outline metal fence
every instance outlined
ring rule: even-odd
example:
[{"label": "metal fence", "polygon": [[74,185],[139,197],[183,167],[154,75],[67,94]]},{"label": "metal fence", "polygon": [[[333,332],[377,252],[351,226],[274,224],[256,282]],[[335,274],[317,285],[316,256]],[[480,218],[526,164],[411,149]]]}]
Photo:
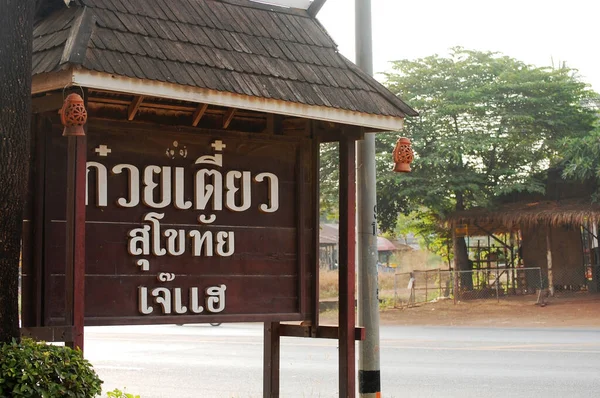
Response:
[{"label": "metal fence", "polygon": [[[567,269],[558,267],[548,270],[547,275],[549,287],[552,295],[559,297],[569,297],[579,295],[587,292],[596,293],[600,292],[600,267],[595,265],[593,266],[588,265],[581,268],[579,267],[571,269]],[[546,271],[543,268],[542,272]]]},{"label": "metal fence", "polygon": [[541,268],[537,267],[530,268],[496,268],[466,271],[449,271],[441,269],[394,274],[394,306],[400,307],[443,299],[464,300],[488,299],[499,301],[510,296],[523,295],[531,295],[531,301],[537,301],[537,295],[542,287],[546,287]]}]

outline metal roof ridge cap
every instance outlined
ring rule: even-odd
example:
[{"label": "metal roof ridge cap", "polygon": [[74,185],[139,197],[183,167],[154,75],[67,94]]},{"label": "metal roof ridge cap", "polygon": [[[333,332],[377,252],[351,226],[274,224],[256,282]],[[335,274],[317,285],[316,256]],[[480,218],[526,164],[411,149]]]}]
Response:
[{"label": "metal roof ridge cap", "polygon": [[[134,94],[160,97],[244,109],[256,111],[339,123],[376,129],[380,131],[397,131],[402,129],[404,124],[404,117],[379,115],[330,107],[303,104],[296,102],[264,98],[182,85],[180,84],[133,78],[102,72],[93,71],[81,68],[82,69],[72,69],[72,85]],[[163,93],[156,90],[157,86],[163,86]]]},{"label": "metal roof ridge cap", "polygon": [[311,17],[307,10],[299,8],[287,7],[279,5],[269,3],[268,0],[252,1],[254,0],[199,0],[202,1],[215,1],[241,7],[252,8],[270,12],[278,12],[283,13],[310,18]]}]

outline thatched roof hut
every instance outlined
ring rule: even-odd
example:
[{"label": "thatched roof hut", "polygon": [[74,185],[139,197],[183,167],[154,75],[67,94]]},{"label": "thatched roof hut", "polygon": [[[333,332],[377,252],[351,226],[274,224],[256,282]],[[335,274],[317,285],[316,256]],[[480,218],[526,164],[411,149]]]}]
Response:
[{"label": "thatched roof hut", "polygon": [[589,223],[598,223],[600,219],[600,204],[593,203],[588,199],[577,199],[524,201],[506,204],[489,209],[477,208],[453,213],[445,220],[448,225],[453,227],[457,236],[479,236],[483,235],[514,232],[523,228],[535,228],[551,226],[580,226]]}]

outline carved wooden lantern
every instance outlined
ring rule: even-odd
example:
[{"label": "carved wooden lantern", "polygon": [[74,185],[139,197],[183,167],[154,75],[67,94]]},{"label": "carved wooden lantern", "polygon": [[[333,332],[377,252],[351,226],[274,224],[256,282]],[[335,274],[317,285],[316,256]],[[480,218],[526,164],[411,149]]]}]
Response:
[{"label": "carved wooden lantern", "polygon": [[73,93],[68,95],[64,101],[63,106],[60,112],[61,116],[61,121],[64,127],[63,136],[85,136],[84,128],[83,127],[87,120],[87,112],[84,105],[84,101],[82,97],[75,93]]},{"label": "carved wooden lantern", "polygon": [[393,159],[395,163],[394,172],[411,172],[410,164],[414,158],[414,153],[411,147],[411,143],[409,139],[405,137],[400,137],[397,142],[395,148],[393,152]]}]

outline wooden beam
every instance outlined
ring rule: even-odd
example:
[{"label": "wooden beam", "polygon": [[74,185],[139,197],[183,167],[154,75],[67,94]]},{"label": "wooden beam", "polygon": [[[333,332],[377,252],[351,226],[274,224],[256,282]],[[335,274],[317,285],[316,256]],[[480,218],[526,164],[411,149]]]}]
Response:
[{"label": "wooden beam", "polygon": [[208,107],[208,104],[199,104],[192,117],[192,126],[195,127],[198,125],[201,119],[206,111]]},{"label": "wooden beam", "polygon": [[48,95],[32,98],[32,114],[41,113],[58,110],[62,107],[64,99],[62,94],[58,93],[53,93]]},{"label": "wooden beam", "polygon": [[[326,339],[338,339],[340,328],[336,326],[314,326],[306,325],[284,324],[280,324],[280,336],[291,337],[310,337]],[[366,332],[364,327],[355,327],[353,335],[354,340],[360,341],[365,340]]]},{"label": "wooden beam", "polygon": [[342,136],[339,149],[340,154],[339,225],[339,366],[339,397],[354,398],[356,385],[355,344],[354,334],[355,328],[355,248],[356,241],[355,234],[356,223],[355,218],[356,199],[355,172],[355,141],[352,137]]},{"label": "wooden beam", "polygon": [[236,111],[236,108],[231,108],[225,112],[223,120],[223,129],[227,129],[232,121]]},{"label": "wooden beam", "polygon": [[266,119],[266,124],[264,132],[268,134],[274,134],[275,130],[275,115],[273,114],[267,114]]},{"label": "wooden beam", "polygon": [[37,94],[50,91],[58,90],[62,90],[66,87],[73,86],[73,79],[72,70],[65,70],[59,72],[45,73],[32,76],[32,94]]},{"label": "wooden beam", "polygon": [[130,103],[128,111],[128,120],[131,121],[133,120],[139,108],[145,97],[141,95],[139,96],[134,97],[133,101]]},{"label": "wooden beam", "polygon": [[73,326],[58,326],[54,327],[24,327],[20,328],[20,333],[21,337],[27,337],[38,340],[49,342],[59,342],[72,341],[74,334]]}]

